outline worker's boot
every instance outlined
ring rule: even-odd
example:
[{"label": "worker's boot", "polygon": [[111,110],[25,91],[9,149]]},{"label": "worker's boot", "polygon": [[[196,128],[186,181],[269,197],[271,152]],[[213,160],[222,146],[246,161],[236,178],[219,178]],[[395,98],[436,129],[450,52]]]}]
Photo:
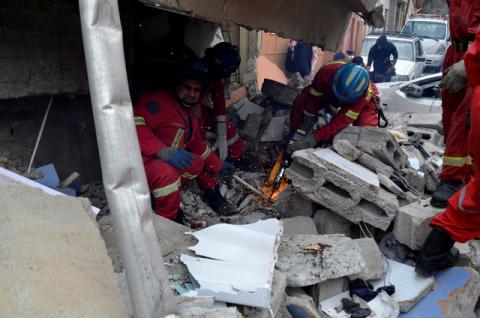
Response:
[{"label": "worker's boot", "polygon": [[446,208],[448,205],[448,199],[452,196],[463,187],[464,184],[463,181],[454,181],[442,180],[432,195],[430,203],[433,207],[440,208]]},{"label": "worker's boot", "polygon": [[222,196],[219,191],[218,187],[210,189],[206,189],[204,192],[204,199],[217,214],[225,216],[229,216],[240,212],[233,206],[224,198]]},{"label": "worker's boot", "polygon": [[446,269],[455,265],[458,259],[459,251],[453,246],[455,242],[451,237],[449,233],[437,227],[433,227],[431,232],[428,236],[422,247],[416,260],[415,271],[420,275],[427,277],[434,275],[438,271]]}]

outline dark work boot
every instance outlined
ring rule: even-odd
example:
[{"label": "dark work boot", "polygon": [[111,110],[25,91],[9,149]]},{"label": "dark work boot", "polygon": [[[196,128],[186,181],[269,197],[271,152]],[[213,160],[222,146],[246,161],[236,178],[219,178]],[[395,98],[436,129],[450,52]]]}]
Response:
[{"label": "dark work boot", "polygon": [[459,253],[457,249],[453,247],[455,242],[451,237],[449,233],[437,227],[433,227],[431,232],[424,243],[417,257],[416,262],[415,271],[420,275],[427,277],[434,275],[437,271],[446,269],[455,265],[458,259]]},{"label": "dark work boot", "polygon": [[430,203],[433,207],[440,208],[446,208],[448,205],[448,199],[452,196],[463,187],[464,183],[461,181],[452,181],[442,180],[432,195]]},{"label": "dark work boot", "polygon": [[231,205],[226,199],[222,197],[218,188],[216,187],[212,189],[206,189],[204,192],[204,198],[206,201],[215,212],[220,215],[227,216],[233,215],[239,212],[236,208]]}]

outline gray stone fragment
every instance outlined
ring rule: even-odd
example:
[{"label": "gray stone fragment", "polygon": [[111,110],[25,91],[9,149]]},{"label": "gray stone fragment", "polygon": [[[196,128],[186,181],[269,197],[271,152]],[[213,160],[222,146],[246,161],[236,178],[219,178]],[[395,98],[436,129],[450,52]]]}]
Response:
[{"label": "gray stone fragment", "polygon": [[398,241],[413,250],[419,250],[431,230],[429,224],[432,218],[443,211],[443,209],[434,208],[429,203],[429,198],[421,201],[412,203],[408,205],[401,207],[394,222],[393,234]]},{"label": "gray stone fragment", "polygon": [[393,173],[394,169],[393,168],[374,157],[366,153],[364,153],[358,158],[357,162],[363,166],[367,168],[376,173],[380,173],[388,177],[390,177]]},{"label": "gray stone fragment", "polygon": [[348,279],[343,277],[342,278],[332,279],[318,284],[317,288],[316,286],[318,292],[316,296],[318,297],[318,303],[337,295],[347,290],[348,288]]},{"label": "gray stone fragment", "polygon": [[294,217],[282,219],[284,228],[284,235],[301,234],[314,234],[314,235],[318,234],[314,221],[311,217],[299,216]]},{"label": "gray stone fragment", "polygon": [[395,183],[389,178],[384,175],[380,173],[377,175],[379,179],[381,185],[383,186],[398,197],[403,199],[407,198],[407,196],[405,192]]},{"label": "gray stone fragment", "polygon": [[156,214],[152,216],[154,228],[157,235],[162,253],[164,257],[170,254],[175,252],[179,254],[186,250],[190,246],[196,245],[196,239],[191,235],[184,234],[192,230],[190,228]]},{"label": "gray stone fragment", "polygon": [[426,151],[432,154],[440,155],[440,156],[444,154],[444,148],[441,147],[444,145],[437,146],[437,145],[430,142],[424,142],[423,145]]},{"label": "gray stone fragment", "polygon": [[352,224],[350,221],[331,211],[323,209],[324,210],[316,210],[314,217],[314,221],[319,235],[320,234],[343,234],[347,236],[350,236]]},{"label": "gray stone fragment", "polygon": [[[284,306],[286,301],[286,296],[285,292],[286,286],[286,276],[281,272],[275,269],[274,273],[272,286],[271,299],[271,307],[274,317],[277,317],[282,306]],[[254,307],[248,317],[257,318],[270,318],[272,313],[267,309],[256,308]]]},{"label": "gray stone fragment", "polygon": [[425,188],[425,182],[423,177],[419,172],[411,168],[401,169],[402,174],[403,174],[405,179],[409,185],[409,186],[413,188],[420,193],[423,193]]},{"label": "gray stone fragment", "polygon": [[360,273],[351,276],[352,279],[359,278],[366,280],[378,279],[382,279],[385,277],[387,268],[386,267],[384,258],[377,244],[373,238],[362,238],[354,240],[355,243],[359,245],[362,256],[365,263],[365,266]]},{"label": "gray stone fragment", "polygon": [[424,177],[423,177],[426,189],[431,192],[435,191],[440,182],[439,177],[439,169],[435,169],[435,168],[431,163],[427,162],[426,162],[422,165],[421,170],[424,174]]},{"label": "gray stone fragment", "polygon": [[272,98],[276,101],[288,105],[292,105],[298,93],[295,89],[284,84],[275,81],[270,79],[265,79],[262,86],[261,90],[263,94],[268,96]]},{"label": "gray stone fragment", "polygon": [[275,209],[281,213],[282,217],[286,218],[298,216],[311,217],[314,212],[313,208],[315,203],[311,200],[305,197],[298,193],[293,193],[281,201],[275,204]]},{"label": "gray stone fragment", "polygon": [[375,157],[385,163],[397,169],[405,167],[408,165],[408,159],[402,151],[398,143],[389,131],[381,128],[371,127],[367,127],[349,126],[343,130],[343,131],[336,135],[334,141],[345,140],[349,141],[352,146]]},{"label": "gray stone fragment", "polygon": [[343,157],[351,161],[355,161],[364,153],[352,146],[352,144],[347,140],[342,139],[338,140],[334,140],[332,148],[339,154]]},{"label": "gray stone fragment", "polygon": [[433,129],[437,131],[442,134],[443,134],[443,128],[441,120],[442,120],[442,114],[440,113],[414,113],[410,115],[410,119],[408,121],[408,126],[416,127]]},{"label": "gray stone fragment", "polygon": [[258,132],[262,123],[262,118],[260,115],[256,114],[249,114],[243,127],[239,132],[242,137],[248,140],[252,141],[256,141],[257,139]]},{"label": "gray stone fragment", "polygon": [[302,287],[316,284],[328,280],[360,273],[364,269],[366,265],[364,261],[358,244],[355,244],[353,240],[342,235],[283,235],[278,252],[279,256],[276,266],[278,270],[282,271],[287,276],[287,286],[294,287]]}]

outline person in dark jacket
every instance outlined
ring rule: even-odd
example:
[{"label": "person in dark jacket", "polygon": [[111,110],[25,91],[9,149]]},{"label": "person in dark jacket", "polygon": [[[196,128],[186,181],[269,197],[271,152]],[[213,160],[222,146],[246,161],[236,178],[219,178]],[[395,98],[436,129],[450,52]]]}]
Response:
[{"label": "person in dark jacket", "polygon": [[[393,43],[388,41],[386,35],[381,35],[377,40],[374,46],[370,48],[368,56],[368,60],[366,68],[369,73],[373,62],[373,73],[372,79],[374,83],[383,82],[387,82],[391,81],[392,75],[395,75],[395,65],[398,59],[398,54],[397,49]],[[393,61],[390,60],[393,55]]]},{"label": "person in dark jacket", "polygon": [[312,71],[312,67],[313,49],[311,45],[298,42],[294,45],[289,45],[289,47],[285,63],[285,67],[288,72],[294,74],[299,72],[302,78],[307,79],[311,75]]}]

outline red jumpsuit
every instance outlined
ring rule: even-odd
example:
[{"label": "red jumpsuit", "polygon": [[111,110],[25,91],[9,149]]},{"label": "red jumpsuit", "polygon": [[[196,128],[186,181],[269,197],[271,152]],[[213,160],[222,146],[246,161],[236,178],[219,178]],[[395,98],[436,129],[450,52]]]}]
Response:
[{"label": "red jumpsuit", "polygon": [[318,141],[329,141],[338,133],[351,124],[362,126],[378,126],[377,99],[374,95],[379,95],[376,86],[371,81],[369,87],[363,98],[357,103],[341,105],[340,109],[333,107],[337,102],[331,87],[337,69],[346,63],[337,61],[328,63],[318,71],[311,85],[306,86],[294,102],[291,114],[291,131],[294,131],[301,127],[304,118],[304,114],[315,117],[320,109],[329,109],[336,112],[330,123],[319,129],[314,132],[315,136]]},{"label": "red jumpsuit", "polygon": [[[149,187],[155,199],[158,214],[174,220],[180,205],[180,189],[181,183],[189,179],[197,178],[203,188],[213,188],[216,184],[215,175],[220,171],[223,161],[216,156],[203,141],[202,133],[197,121],[194,116],[193,110],[182,107],[177,101],[173,93],[157,91],[144,94],[134,108],[135,122],[141,151]],[[181,170],[168,163],[157,158],[156,154],[164,147],[176,147],[180,149],[185,149],[193,154],[194,161],[190,168]]]},{"label": "red jumpsuit", "polygon": [[227,115],[226,104],[224,94],[224,81],[221,79],[209,81],[206,89],[200,99],[202,102],[207,95],[211,95],[213,105],[213,109],[203,103],[201,106],[201,126],[203,130],[215,132],[216,122],[227,122],[227,135],[228,155],[230,159],[235,161],[241,159],[245,152],[245,141],[240,138],[235,127],[231,121],[227,121]]},{"label": "red jumpsuit", "polygon": [[472,97],[468,145],[474,164],[474,175],[464,187],[449,199],[449,204],[445,212],[433,218],[431,224],[440,227],[449,233],[454,240],[462,243],[472,239],[480,237],[480,32],[478,32],[476,40],[465,56],[465,62],[469,80],[469,83],[474,89]]},{"label": "red jumpsuit", "polygon": [[[471,101],[471,89],[468,87],[456,94],[451,94],[442,90],[442,120],[446,145],[443,161],[442,171],[439,177],[441,180],[460,181],[468,180],[471,170],[466,142],[468,133],[463,124],[465,121],[465,116]],[[468,42],[473,40],[476,29],[480,24],[480,1],[476,0],[447,0],[450,12],[450,29],[452,41],[452,45],[447,50],[443,66],[444,71],[457,62],[461,61],[463,58],[468,46]]]}]

